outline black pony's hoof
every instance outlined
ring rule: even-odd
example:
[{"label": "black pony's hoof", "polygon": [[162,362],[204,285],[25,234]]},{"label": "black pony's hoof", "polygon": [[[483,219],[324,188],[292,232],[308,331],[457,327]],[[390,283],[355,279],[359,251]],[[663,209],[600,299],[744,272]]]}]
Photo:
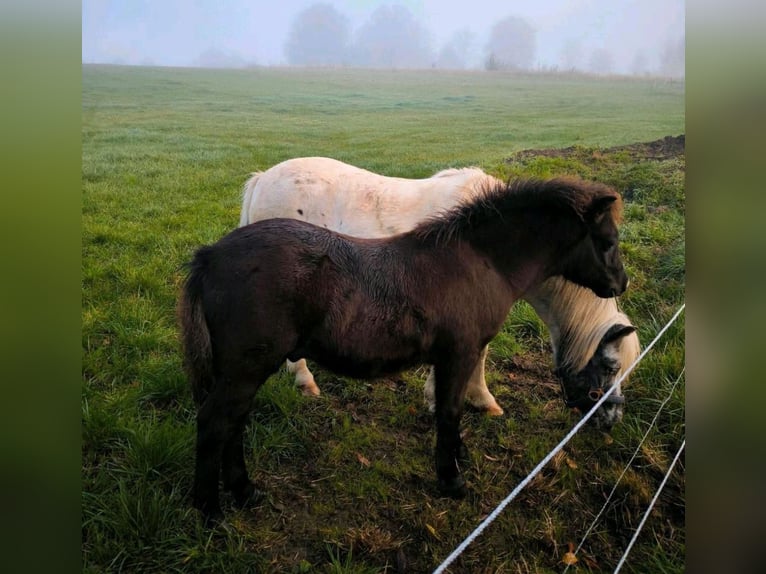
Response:
[{"label": "black pony's hoof", "polygon": [[461,475],[448,480],[439,479],[438,484],[438,488],[441,495],[455,499],[464,499],[468,493],[465,481]]},{"label": "black pony's hoof", "polygon": [[457,462],[461,465],[465,465],[467,466],[470,462],[471,458],[468,450],[465,444],[461,443],[458,448],[456,454],[456,458]]},{"label": "black pony's hoof", "polygon": [[195,494],[193,498],[193,505],[199,512],[202,519],[202,523],[205,528],[212,528],[224,521],[224,515],[219,503],[217,495],[212,500],[202,495]]},{"label": "black pony's hoof", "polygon": [[201,510],[202,522],[203,527],[207,529],[214,529],[222,526],[226,526],[225,516],[224,515],[220,508],[211,511],[209,510]]},{"label": "black pony's hoof", "polygon": [[248,482],[244,487],[233,493],[234,498],[234,502],[237,507],[242,508],[258,505],[265,499],[266,493],[257,489],[253,483]]}]

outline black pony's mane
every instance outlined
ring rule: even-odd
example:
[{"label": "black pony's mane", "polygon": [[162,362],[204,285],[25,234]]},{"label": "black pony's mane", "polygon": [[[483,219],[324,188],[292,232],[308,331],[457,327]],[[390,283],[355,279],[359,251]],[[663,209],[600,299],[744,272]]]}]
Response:
[{"label": "black pony's mane", "polygon": [[562,177],[549,180],[531,179],[522,179],[501,183],[487,185],[473,198],[462,202],[452,208],[421,222],[413,229],[413,233],[422,240],[431,239],[438,243],[443,243],[460,236],[463,231],[479,227],[489,221],[498,219],[515,211],[536,208],[543,210],[565,210],[573,212],[582,221],[597,199],[610,197],[615,199],[610,206],[610,214],[615,223],[620,221],[622,210],[621,196],[610,187],[596,182],[591,182],[572,177]]}]

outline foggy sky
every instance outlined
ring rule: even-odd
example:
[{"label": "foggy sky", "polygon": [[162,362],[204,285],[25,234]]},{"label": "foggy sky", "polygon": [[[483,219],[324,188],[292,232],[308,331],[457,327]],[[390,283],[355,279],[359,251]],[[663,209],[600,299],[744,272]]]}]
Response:
[{"label": "foggy sky", "polygon": [[194,2],[175,0],[82,0],[82,61],[89,63],[111,63],[178,66],[227,64],[232,65],[286,65],[285,44],[291,24],[298,13],[319,1],[331,4],[349,20],[353,36],[381,4],[404,4],[429,33],[434,54],[459,31],[469,29],[474,44],[464,57],[469,67],[481,67],[485,56],[484,49],[494,23],[509,16],[517,16],[526,20],[536,32],[535,68],[547,67],[587,69],[595,54],[609,53],[611,72],[659,72],[662,55],[670,45],[678,45],[684,34],[684,0],[538,0],[534,2],[515,0],[306,0],[198,0]]}]

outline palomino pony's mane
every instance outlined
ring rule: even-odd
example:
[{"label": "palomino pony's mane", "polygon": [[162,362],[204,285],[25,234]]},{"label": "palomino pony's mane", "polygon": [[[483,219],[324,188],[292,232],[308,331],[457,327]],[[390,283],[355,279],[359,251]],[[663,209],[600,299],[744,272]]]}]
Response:
[{"label": "palomino pony's mane", "polygon": [[615,199],[610,206],[611,216],[616,224],[620,221],[622,210],[622,202],[619,194],[608,186],[595,182],[589,182],[576,178],[556,178],[549,180],[527,179],[504,183],[486,183],[474,198],[462,202],[455,207],[422,222],[415,227],[413,233],[420,239],[432,239],[439,243],[447,242],[460,235],[462,231],[478,227],[488,221],[520,209],[536,207],[547,209],[572,209],[582,220],[595,199],[610,197]]},{"label": "palomino pony's mane", "polygon": [[[615,324],[631,325],[629,318],[618,310],[616,299],[590,296],[587,289],[566,280],[562,277],[554,276],[545,281],[539,290],[539,294],[549,303],[549,313],[557,319],[560,334],[558,344],[555,350],[557,368],[567,373],[578,373],[584,368],[593,355],[606,332]],[[621,367],[618,375],[630,365],[640,353],[640,347],[637,335],[633,334],[623,339],[620,346],[620,361]]]},{"label": "palomino pony's mane", "polygon": [[431,176],[433,178],[450,177],[462,173],[470,172],[474,172],[478,175],[488,175],[478,167],[472,166],[467,167],[457,168],[448,168],[440,171]]}]

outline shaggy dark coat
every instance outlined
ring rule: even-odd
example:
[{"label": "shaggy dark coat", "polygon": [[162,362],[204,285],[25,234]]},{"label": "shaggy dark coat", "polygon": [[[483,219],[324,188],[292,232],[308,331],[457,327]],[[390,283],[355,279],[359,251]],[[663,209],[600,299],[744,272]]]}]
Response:
[{"label": "shaggy dark coat", "polygon": [[360,378],[373,378],[423,363],[434,364],[436,381],[436,467],[440,490],[449,496],[464,496],[466,489],[455,460],[467,456],[459,431],[466,383],[485,345],[497,334],[511,306],[524,292],[552,275],[562,275],[606,298],[623,293],[627,282],[617,246],[620,196],[605,186],[570,179],[524,181],[489,189],[478,198],[417,226],[413,231],[384,239],[357,239],[292,219],[271,219],[237,229],[212,246],[200,248],[191,264],[179,307],[187,370],[199,409],[194,499],[206,518],[219,518],[218,477],[222,468],[224,485],[242,503],[258,494],[246,474],[242,450],[242,434],[256,389],[287,359],[309,358],[338,373]]}]

